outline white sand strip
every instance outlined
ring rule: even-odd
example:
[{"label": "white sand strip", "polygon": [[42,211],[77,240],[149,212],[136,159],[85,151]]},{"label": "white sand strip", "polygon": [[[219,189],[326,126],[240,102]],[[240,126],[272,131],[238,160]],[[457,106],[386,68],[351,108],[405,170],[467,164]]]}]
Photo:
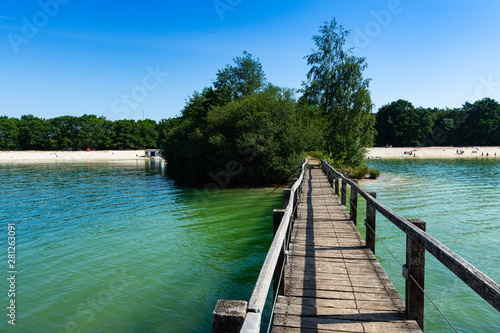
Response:
[{"label": "white sand strip", "polygon": [[130,160],[145,159],[145,150],[106,150],[104,151],[89,151],[91,152],[83,151],[0,151],[0,162],[13,161],[23,161],[27,162],[32,161],[87,161],[91,160],[100,161]]},{"label": "white sand strip", "polygon": [[393,159],[406,158],[413,158],[430,159],[451,158],[500,158],[500,147],[483,147],[479,146],[477,147],[434,147],[414,148],[412,147],[394,148],[376,147],[368,149],[367,157],[371,159],[376,158],[389,158]]}]

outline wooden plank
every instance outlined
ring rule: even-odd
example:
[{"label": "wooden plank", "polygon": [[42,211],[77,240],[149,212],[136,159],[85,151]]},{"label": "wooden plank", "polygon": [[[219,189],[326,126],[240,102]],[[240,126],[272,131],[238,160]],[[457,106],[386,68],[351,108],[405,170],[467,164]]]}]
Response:
[{"label": "wooden plank", "polygon": [[276,305],[273,332],[310,332],[421,332],[415,322],[407,320],[404,304],[387,276],[373,254],[366,246],[363,239],[354,225],[345,207],[341,206],[338,199],[320,170],[313,169],[307,175],[304,181],[302,202],[299,206],[298,218],[294,222],[289,250],[286,278],[286,295],[279,297]]},{"label": "wooden plank", "polygon": [[[399,306],[390,300],[349,300],[327,299],[302,297],[280,296],[276,305],[285,308],[288,306],[295,306],[304,308],[309,307],[327,308],[350,309],[382,311],[387,311],[404,312],[405,310],[404,306]],[[286,313],[286,309],[285,311],[282,313]]]},{"label": "wooden plank", "polygon": [[381,321],[404,320],[406,319],[406,315],[404,311],[395,311],[392,309],[388,310],[384,309],[374,309],[366,308],[362,309],[338,307],[325,307],[293,305],[278,303],[275,309],[275,313],[279,314],[295,316],[305,316],[309,317],[318,316],[326,316],[335,317],[338,319],[357,321]]},{"label": "wooden plank", "polygon": [[356,191],[380,213],[410,237],[419,243],[439,261],[464,282],[481,297],[500,312],[500,285],[479,270],[464,259],[459,256],[443,244],[425,232],[421,230],[374,198],[366,191],[350,180],[344,177],[327,163],[323,163],[324,167],[331,169],[334,172],[344,181],[356,188]]},{"label": "wooden plank", "polygon": [[402,319],[398,320],[380,321],[376,321],[376,316],[372,314],[359,315],[350,317],[347,315],[343,316],[314,316],[316,317],[303,316],[305,317],[279,314],[276,314],[274,318],[274,325],[273,332],[276,332],[275,328],[279,326],[290,327],[304,329],[304,328],[318,330],[329,330],[345,332],[392,332],[396,333],[413,332],[422,332],[414,321],[410,321]]}]

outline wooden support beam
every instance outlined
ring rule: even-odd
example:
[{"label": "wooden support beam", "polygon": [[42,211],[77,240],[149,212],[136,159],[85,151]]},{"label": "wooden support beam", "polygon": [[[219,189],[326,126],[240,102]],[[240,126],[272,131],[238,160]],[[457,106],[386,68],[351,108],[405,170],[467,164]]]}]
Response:
[{"label": "wooden support beam", "polygon": [[222,300],[218,300],[218,301],[213,312],[212,327],[212,333],[239,333],[245,319],[247,310],[247,301]]},{"label": "wooden support beam", "polygon": [[[406,246],[406,265],[408,270],[406,278],[405,293],[406,312],[409,318],[415,320],[423,332],[424,330],[424,297],[425,265],[425,248],[420,244],[407,235]],[[425,232],[426,230],[426,222],[420,219],[409,219],[407,220]]]},{"label": "wooden support beam", "polygon": [[[282,269],[284,261],[286,260],[285,255],[286,248],[285,246],[288,237],[285,237],[284,243],[280,252],[273,276],[273,297],[275,297],[278,290],[278,295],[284,295],[286,291],[285,276],[285,272],[284,268]],[[275,209],[273,212],[273,237],[275,236],[285,213],[285,210],[281,210]]]},{"label": "wooden support beam", "polygon": [[[376,228],[376,209],[374,205],[373,205],[371,201],[367,200],[366,205],[366,246],[371,250],[374,255],[375,253],[375,242],[376,234],[375,236]],[[376,199],[376,192],[367,192],[375,199]]]},{"label": "wooden support beam", "polygon": [[[355,188],[351,186],[351,190],[350,207],[350,218],[353,222],[355,226],[357,223],[357,192]],[[355,183],[358,184],[358,180],[354,180]]]},{"label": "wooden support beam", "polygon": [[346,206],[347,196],[347,184],[343,178],[342,179],[342,185],[341,192],[342,190],[341,197],[341,204],[344,206]]},{"label": "wooden support beam", "polygon": [[335,180],[335,193],[338,197],[339,195],[339,176],[336,172],[334,176]]},{"label": "wooden support beam", "polygon": [[291,194],[291,190],[290,189],[287,189],[283,190],[283,209],[286,209],[290,199]]}]

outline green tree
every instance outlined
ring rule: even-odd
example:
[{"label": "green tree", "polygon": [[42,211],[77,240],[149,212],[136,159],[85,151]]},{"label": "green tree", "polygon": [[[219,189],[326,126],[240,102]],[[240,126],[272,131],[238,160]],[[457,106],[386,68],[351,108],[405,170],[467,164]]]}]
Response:
[{"label": "green tree", "polygon": [[[212,109],[207,116],[208,124],[206,134],[210,148],[213,153],[208,155],[208,164],[213,172],[208,175],[219,181],[214,175],[223,174],[226,178],[230,176],[233,184],[265,184],[282,183],[291,177],[302,159],[306,141],[304,140],[305,128],[300,117],[303,111],[295,99],[293,90],[269,85],[266,89],[239,100],[232,101],[226,105]],[[232,176],[229,171],[233,172]]]},{"label": "green tree", "polygon": [[218,72],[213,87],[205,88],[202,93],[195,92],[187,102],[181,117],[163,121],[159,124],[162,147],[166,150],[169,170],[183,177],[200,183],[205,182],[220,187],[240,184],[275,184],[283,182],[291,176],[303,157],[304,148],[318,144],[321,140],[320,120],[313,118],[318,112],[318,107],[296,102],[295,91],[266,84],[261,64],[245,52],[243,57],[234,59],[236,66],[227,66]]},{"label": "green tree", "polygon": [[416,108],[408,101],[401,99],[386,105],[382,106],[377,114],[377,120],[376,129],[378,134],[377,143],[380,147],[388,144],[399,147],[404,147],[423,146],[428,142],[433,128],[433,117],[430,109]]},{"label": "green tree", "polygon": [[149,119],[139,120],[136,125],[138,126],[141,134],[141,140],[139,141],[139,145],[142,149],[153,148],[158,148],[158,142],[159,134],[157,129],[157,125],[156,121]]},{"label": "green tree", "polygon": [[260,62],[252,58],[252,55],[245,51],[243,51],[244,56],[234,58],[235,66],[228,65],[223,69],[218,71],[217,78],[213,83],[215,89],[215,93],[219,96],[220,101],[219,105],[235,100],[243,98],[261,90],[265,86],[266,82],[265,75]]},{"label": "green tree", "polygon": [[466,114],[463,109],[459,108],[449,109],[442,109],[434,108],[429,110],[433,118],[434,128],[433,126],[431,137],[425,142],[429,145],[434,146],[459,146],[463,145],[462,127],[466,118]]},{"label": "green tree", "polygon": [[500,145],[500,103],[492,99],[487,97],[472,104],[468,102],[464,104],[463,108],[467,115],[463,133],[466,144],[471,145],[480,145],[493,146]]},{"label": "green tree", "polygon": [[118,120],[113,123],[113,129],[115,134],[114,141],[114,149],[138,149],[136,144],[140,134],[137,126],[135,120],[130,120],[125,119],[121,120]]},{"label": "green tree", "polygon": [[75,147],[81,149],[91,148],[96,149],[106,149],[110,147],[112,143],[111,132],[111,122],[102,117],[98,117],[94,115],[85,115],[75,119],[77,135],[75,139]]},{"label": "green tree", "polygon": [[367,66],[366,59],[354,56],[351,49],[346,49],[345,44],[349,31],[346,30],[333,19],[330,23],[326,22],[320,29],[320,35],[312,36],[317,48],[308,56],[306,56],[307,62],[311,67],[307,75],[307,80],[304,84],[304,100],[314,105],[318,105],[322,109],[327,128],[325,132],[328,148],[333,158],[340,164],[345,164],[351,166],[359,166],[364,159],[366,148],[373,144],[375,132],[375,116],[371,113],[372,105],[369,89],[369,80],[363,78],[363,72]]},{"label": "green tree", "polygon": [[188,100],[182,112],[182,116],[189,119],[198,124],[202,122],[211,108],[224,105],[234,100],[240,99],[262,90],[265,86],[266,82],[265,74],[258,59],[254,59],[248,52],[244,51],[242,57],[237,57],[233,59],[235,65],[228,65],[223,69],[218,71],[212,87],[205,87],[201,92],[195,91]]},{"label": "green tree", "polygon": [[47,121],[41,118],[36,117],[32,115],[23,115],[20,120],[19,125],[19,145],[21,150],[42,150],[48,148],[48,133],[49,127]]},{"label": "green tree", "polygon": [[19,120],[16,118],[10,118],[6,116],[0,116],[0,150],[17,150],[20,148],[19,143],[19,137],[20,133],[19,128]]}]

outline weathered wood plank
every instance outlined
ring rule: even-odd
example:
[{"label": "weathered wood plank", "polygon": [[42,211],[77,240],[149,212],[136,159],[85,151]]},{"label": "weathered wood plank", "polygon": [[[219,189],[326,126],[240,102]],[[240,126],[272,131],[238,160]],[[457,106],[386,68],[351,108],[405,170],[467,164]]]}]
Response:
[{"label": "weathered wood plank", "polygon": [[387,311],[404,312],[405,310],[404,306],[400,306],[389,300],[372,300],[368,301],[362,300],[357,301],[351,300],[344,300],[313,298],[302,297],[280,296],[277,303],[278,304],[286,306],[299,306],[304,308],[307,307],[330,308],[350,309],[383,311]]},{"label": "weathered wood plank", "polygon": [[464,282],[481,297],[500,312],[500,285],[440,242],[411,223],[409,221],[393,211],[374,198],[366,191],[350,180],[341,175],[327,163],[323,163],[323,166],[334,172],[339,177],[350,185],[355,188],[359,195],[376,208],[376,210],[404,232],[408,236],[420,244],[439,261]]},{"label": "weathered wood plank", "polygon": [[372,320],[372,314],[361,315],[353,316],[351,320],[348,315],[338,317],[336,316],[316,316],[312,317],[306,316],[294,316],[290,315],[276,314],[274,319],[275,327],[279,326],[299,328],[305,328],[319,330],[335,330],[343,332],[392,332],[396,333],[413,332],[422,332],[414,321],[402,320],[376,321]]},{"label": "weathered wood plank", "polygon": [[298,217],[294,223],[289,250],[286,277],[286,295],[279,297],[275,311],[273,332],[371,332],[421,332],[415,322],[407,320],[404,304],[386,274],[350,219],[349,214],[336,196],[320,170],[313,169],[306,176],[303,187],[303,197],[299,209]]}]

